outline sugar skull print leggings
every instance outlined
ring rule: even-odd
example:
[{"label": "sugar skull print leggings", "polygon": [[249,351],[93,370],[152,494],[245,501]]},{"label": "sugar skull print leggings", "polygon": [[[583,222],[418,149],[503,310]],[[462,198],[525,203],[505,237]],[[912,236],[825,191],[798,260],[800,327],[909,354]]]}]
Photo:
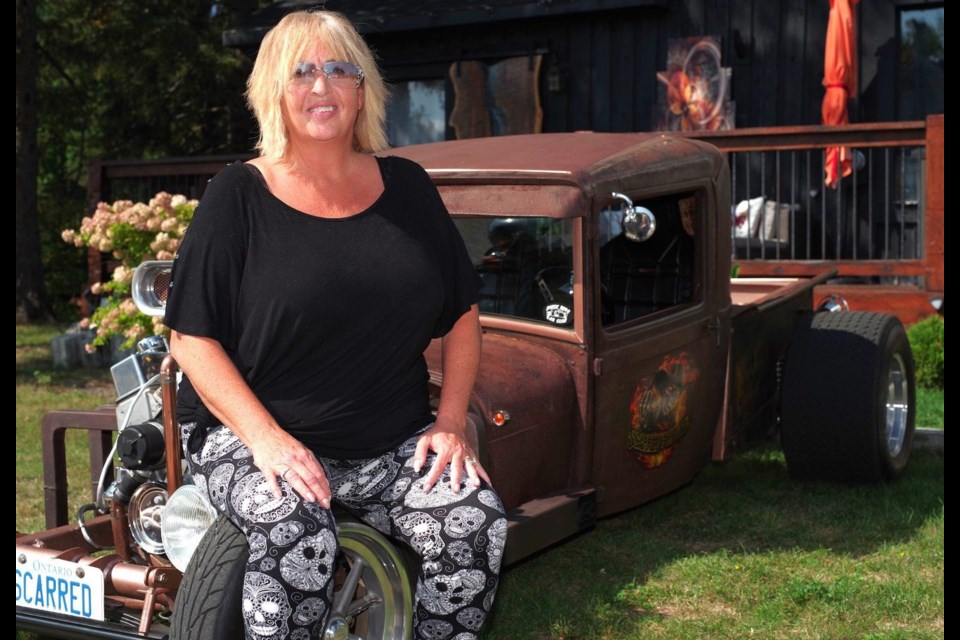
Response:
[{"label": "sugar skull print leggings", "polygon": [[[429,494],[423,492],[423,479],[432,462],[432,454],[420,474],[413,472],[412,461],[418,436],[413,436],[394,450],[373,458],[357,460],[318,459],[328,475],[334,503],[377,530],[410,546],[422,560],[415,596],[414,637],[426,639],[472,640],[477,637],[495,597],[508,523],[500,499],[486,483],[477,488],[464,484],[456,494],[449,487],[449,466]],[[332,601],[337,541],[334,517],[318,503],[306,503],[283,479],[277,478],[284,496],[275,499],[246,446],[227,428],[221,425],[211,428],[195,453],[186,452],[194,482],[206,491],[213,505],[245,533],[250,553],[243,586],[243,614],[247,640],[306,640],[320,638]],[[184,444],[188,442],[194,423],[181,425]]]}]

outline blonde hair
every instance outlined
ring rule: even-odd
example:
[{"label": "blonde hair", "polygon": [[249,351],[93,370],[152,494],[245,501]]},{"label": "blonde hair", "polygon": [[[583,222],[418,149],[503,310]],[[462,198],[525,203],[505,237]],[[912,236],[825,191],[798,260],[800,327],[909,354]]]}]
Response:
[{"label": "blonde hair", "polygon": [[306,52],[319,41],[332,56],[358,64],[363,71],[364,101],[354,127],[353,147],[358,151],[371,152],[381,151],[389,147],[385,128],[388,91],[376,63],[374,54],[346,17],[339,13],[328,11],[299,11],[288,14],[264,37],[252,71],[247,83],[246,99],[259,124],[260,136],[256,146],[263,156],[278,159],[284,156],[288,143],[287,128],[283,118],[281,105],[285,91],[297,62],[303,59]]}]

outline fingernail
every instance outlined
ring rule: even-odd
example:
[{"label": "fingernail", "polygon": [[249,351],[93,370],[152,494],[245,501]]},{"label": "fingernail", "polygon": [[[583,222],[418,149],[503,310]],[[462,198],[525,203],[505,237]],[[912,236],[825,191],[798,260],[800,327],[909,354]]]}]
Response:
[{"label": "fingernail", "polygon": [[304,498],[306,502],[313,502],[316,500],[314,495],[309,493],[304,495]]},{"label": "fingernail", "polygon": [[419,473],[422,465],[419,463],[414,463],[413,468],[413,470],[417,473]]},{"label": "fingernail", "polygon": [[429,493],[432,488],[432,485],[428,484],[424,484],[423,487],[423,492],[425,493]]},{"label": "fingernail", "polygon": [[325,498],[326,499],[321,500],[321,503],[324,508],[329,509],[330,507],[330,500]]}]

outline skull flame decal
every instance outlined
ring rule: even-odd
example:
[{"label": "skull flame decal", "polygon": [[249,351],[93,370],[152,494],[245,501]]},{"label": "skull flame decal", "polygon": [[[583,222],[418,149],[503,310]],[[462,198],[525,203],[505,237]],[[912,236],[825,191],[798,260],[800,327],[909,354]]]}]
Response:
[{"label": "skull flame decal", "polygon": [[638,384],[630,404],[631,424],[627,439],[629,448],[643,465],[651,469],[660,466],[668,460],[676,444],[689,430],[691,417],[688,408],[688,393],[700,376],[700,370],[685,352],[665,357],[655,374],[642,379]]}]

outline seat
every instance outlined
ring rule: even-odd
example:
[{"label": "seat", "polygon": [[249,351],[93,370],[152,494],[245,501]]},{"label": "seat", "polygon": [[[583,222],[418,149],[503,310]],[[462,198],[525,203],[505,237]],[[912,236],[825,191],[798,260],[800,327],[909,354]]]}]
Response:
[{"label": "seat", "polygon": [[693,296],[693,239],[681,231],[672,233],[668,229],[660,228],[651,240],[644,242],[634,242],[620,234],[601,248],[600,255],[601,281],[603,285],[602,297],[604,325],[622,322],[643,316],[679,304],[691,301]]},{"label": "seat", "polygon": [[508,315],[537,318],[539,310],[534,281],[539,268],[539,253],[536,241],[526,230],[512,233],[508,239],[494,244],[485,254],[477,269],[482,281],[478,304],[480,311]]}]

